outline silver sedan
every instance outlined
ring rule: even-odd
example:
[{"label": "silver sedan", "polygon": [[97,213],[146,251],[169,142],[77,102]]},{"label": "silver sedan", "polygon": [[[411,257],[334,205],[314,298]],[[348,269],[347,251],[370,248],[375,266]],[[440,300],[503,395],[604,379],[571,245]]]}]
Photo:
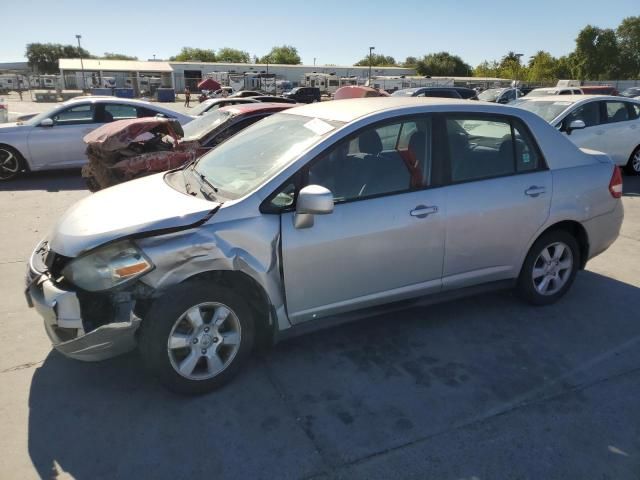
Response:
[{"label": "silver sedan", "polygon": [[519,109],[478,102],[398,97],[325,102],[285,110],[248,127],[182,170],[151,176],[109,188],[80,201],[64,214],[49,237],[36,247],[30,261],[27,296],[43,317],[52,344],[65,355],[82,360],[100,360],[138,346],[146,365],[170,389],[191,393],[208,391],[225,383],[236,373],[257,340],[273,341],[323,326],[369,316],[384,309],[436,301],[496,288],[514,288],[523,299],[535,305],[552,304],[564,295],[588,260],[606,250],[617,238],[623,220],[622,183],[619,169],[605,154],[579,149],[539,116]]},{"label": "silver sedan", "polygon": [[81,97],[63,103],[48,111],[25,121],[0,125],[0,181],[12,180],[22,171],[33,171],[79,167],[86,163],[84,136],[95,128],[115,120],[161,115],[170,118],[176,118],[182,124],[189,123],[194,117],[178,113],[167,108],[149,102],[111,97]]}]

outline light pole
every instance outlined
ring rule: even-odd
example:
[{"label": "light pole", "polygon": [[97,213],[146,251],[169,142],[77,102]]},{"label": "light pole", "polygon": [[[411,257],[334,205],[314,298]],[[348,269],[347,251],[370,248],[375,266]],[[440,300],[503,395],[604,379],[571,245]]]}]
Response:
[{"label": "light pole", "polygon": [[517,79],[520,66],[520,58],[524,55],[521,53],[514,54],[517,60],[514,83],[515,91],[515,100],[519,99],[518,98],[518,81]]},{"label": "light pole", "polygon": [[372,51],[376,48],[372,46],[373,47],[369,47],[369,72],[368,77],[369,87],[371,87],[371,78],[372,60]]},{"label": "light pole", "polygon": [[81,64],[82,80],[82,90],[84,91],[86,88],[86,83],[84,70],[82,54],[81,47],[80,38],[81,40],[81,35],[77,34],[74,36],[77,38],[78,46],[79,51],[78,52]]}]

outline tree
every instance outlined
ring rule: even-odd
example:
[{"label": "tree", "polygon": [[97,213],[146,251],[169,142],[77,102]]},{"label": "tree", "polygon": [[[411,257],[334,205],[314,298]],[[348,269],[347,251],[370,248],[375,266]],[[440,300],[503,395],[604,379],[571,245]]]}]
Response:
[{"label": "tree", "polygon": [[588,25],[580,31],[576,40],[576,45],[575,56],[578,76],[582,79],[590,79],[594,80],[612,78],[617,78],[620,74],[620,52],[614,30],[608,29],[601,29],[595,26]]},{"label": "tree", "polygon": [[403,67],[410,68],[415,68],[418,62],[417,58],[412,56],[408,56],[402,64]]},{"label": "tree", "polygon": [[394,57],[390,56],[386,56],[382,54],[371,54],[371,64],[370,62],[370,58],[368,55],[353,65],[358,66],[369,66],[370,64],[373,66],[395,66],[396,64]]},{"label": "tree", "polygon": [[104,59],[111,60],[138,60],[138,57],[134,56],[130,56],[123,54],[107,52],[105,52],[102,58]]},{"label": "tree", "polygon": [[558,60],[549,53],[541,50],[536,53],[529,61],[527,79],[532,82],[550,82],[557,78],[557,74]]},{"label": "tree", "polygon": [[498,76],[502,78],[506,78],[522,80],[527,78],[527,68],[521,65],[520,58],[514,51],[510,51],[504,56],[503,56],[500,62],[498,70]]},{"label": "tree", "polygon": [[250,63],[251,59],[248,52],[232,48],[226,47],[220,49],[216,54],[216,58],[218,62],[239,63]]},{"label": "tree", "polygon": [[212,62],[216,62],[216,55],[213,49],[205,49],[189,47],[183,47],[178,55],[170,57],[169,60],[172,61],[186,62],[189,61]]},{"label": "tree", "polygon": [[421,75],[434,76],[469,76],[472,71],[472,67],[464,62],[459,56],[453,55],[447,52],[440,52],[427,55],[417,61],[416,68],[417,72]]},{"label": "tree", "polygon": [[84,58],[91,58],[91,54],[87,50],[78,48],[72,45],[67,45],[47,43],[31,43],[26,45],[26,51],[25,55],[31,68],[42,74],[48,74],[59,73],[58,60],[61,58],[77,58],[81,56]]},{"label": "tree", "polygon": [[494,61],[490,62],[485,60],[476,67],[473,71],[473,76],[480,77],[498,77],[499,73],[499,66],[498,62]]},{"label": "tree", "polygon": [[620,57],[625,60],[621,65],[623,71],[623,75],[627,78],[636,79],[640,77],[640,16],[625,18],[618,27],[616,33],[619,47]]},{"label": "tree", "polygon": [[301,59],[296,48],[290,45],[274,46],[269,53],[260,59],[260,63],[287,64],[292,64],[294,65],[301,64]]}]

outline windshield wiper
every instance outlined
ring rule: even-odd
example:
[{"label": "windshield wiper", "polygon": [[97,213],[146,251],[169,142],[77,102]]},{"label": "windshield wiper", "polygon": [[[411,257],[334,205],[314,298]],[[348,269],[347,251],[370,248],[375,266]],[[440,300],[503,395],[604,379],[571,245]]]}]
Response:
[{"label": "windshield wiper", "polygon": [[200,191],[208,200],[216,200],[214,193],[218,193],[218,188],[213,185],[206,177],[205,175],[201,173],[196,169],[194,165],[191,169],[192,173],[197,177],[200,182],[201,186]]}]

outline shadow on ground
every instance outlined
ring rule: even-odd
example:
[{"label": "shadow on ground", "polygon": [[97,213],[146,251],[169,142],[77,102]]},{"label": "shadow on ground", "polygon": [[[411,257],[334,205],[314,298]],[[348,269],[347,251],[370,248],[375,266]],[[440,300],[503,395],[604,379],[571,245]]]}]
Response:
[{"label": "shadow on ground", "polygon": [[66,169],[64,170],[24,173],[19,177],[10,181],[0,183],[0,191],[27,191],[40,190],[54,192],[69,190],[87,190],[86,184],[80,173],[80,169]]},{"label": "shadow on ground", "polygon": [[[604,392],[607,408],[582,390],[621,376],[640,365],[640,326],[637,316],[629,315],[629,302],[640,300],[639,288],[589,272],[582,272],[570,293],[555,306],[536,308],[520,303],[507,291],[372,318],[285,342],[267,353],[254,356],[239,377],[223,389],[203,397],[181,397],[166,392],[144,373],[135,354],[96,364],[82,364],[51,353],[33,377],[29,402],[29,454],[40,476],[47,478],[67,472],[75,478],[185,478],[204,475],[209,478],[303,478],[316,475],[338,477],[348,468],[347,478],[362,478],[359,469],[393,454],[395,471],[371,470],[365,478],[574,478],[630,478],[640,470],[639,415],[635,397],[621,388]],[[522,424],[510,423],[511,413],[535,407]],[[612,456],[607,444],[623,450],[627,456]],[[464,442],[454,435],[462,429],[469,432]],[[473,453],[472,457],[458,456],[463,446]],[[433,451],[420,445],[433,439]],[[612,418],[602,420],[605,409]],[[562,421],[562,431],[553,428]]]},{"label": "shadow on ground", "polygon": [[625,175],[623,178],[623,196],[640,196],[640,176]]}]

